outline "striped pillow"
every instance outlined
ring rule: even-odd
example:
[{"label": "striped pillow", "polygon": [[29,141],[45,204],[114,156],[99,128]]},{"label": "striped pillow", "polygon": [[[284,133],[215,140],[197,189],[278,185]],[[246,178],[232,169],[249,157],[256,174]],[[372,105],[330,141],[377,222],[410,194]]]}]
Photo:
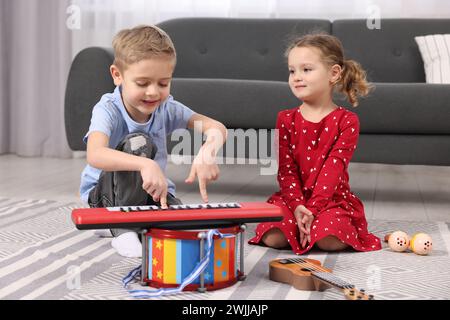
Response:
[{"label": "striped pillow", "polygon": [[424,64],[426,79],[426,83],[450,83],[450,34],[437,34],[435,35],[418,36],[414,38],[418,45]]}]

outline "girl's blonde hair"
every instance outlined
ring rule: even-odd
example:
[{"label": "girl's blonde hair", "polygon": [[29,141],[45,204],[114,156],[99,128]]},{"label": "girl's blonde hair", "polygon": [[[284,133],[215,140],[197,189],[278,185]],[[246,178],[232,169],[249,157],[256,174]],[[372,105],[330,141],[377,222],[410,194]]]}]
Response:
[{"label": "girl's blonde hair", "polygon": [[330,66],[337,64],[342,68],[341,76],[336,83],[338,92],[345,94],[348,100],[352,105],[354,107],[358,106],[358,96],[366,97],[373,87],[366,79],[366,73],[360,64],[353,60],[347,60],[344,58],[343,47],[339,39],[331,35],[324,33],[314,33],[302,36],[291,41],[285,52],[285,57],[287,58],[291,50],[296,47],[306,47],[318,49],[321,53],[322,58],[325,63]]},{"label": "girl's blonde hair", "polygon": [[114,58],[114,63],[121,71],[125,70],[128,65],[147,59],[155,57],[166,56],[173,59],[176,64],[176,53],[174,45],[168,34],[161,29],[155,26],[142,25],[134,28],[121,30],[113,39]]}]

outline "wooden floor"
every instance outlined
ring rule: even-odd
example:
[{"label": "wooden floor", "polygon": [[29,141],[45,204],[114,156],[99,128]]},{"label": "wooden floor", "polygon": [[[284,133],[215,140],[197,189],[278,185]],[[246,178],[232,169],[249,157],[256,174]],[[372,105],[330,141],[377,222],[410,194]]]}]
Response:
[{"label": "wooden floor", "polygon": [[[351,190],[364,202],[367,219],[409,220],[414,221],[450,221],[450,167],[370,164],[352,163],[349,170]],[[80,203],[78,192],[81,172],[86,164],[85,158],[74,159],[26,158],[3,154],[0,158],[0,197],[4,198],[56,200]],[[221,172],[219,180],[208,186],[209,202],[238,201],[263,201],[278,188],[275,175],[261,175],[261,169],[266,166],[255,164],[229,164],[220,166]],[[167,173],[168,177],[177,184],[177,196],[185,203],[201,203],[197,185],[188,185],[183,182],[188,175],[190,166],[169,163]]]}]

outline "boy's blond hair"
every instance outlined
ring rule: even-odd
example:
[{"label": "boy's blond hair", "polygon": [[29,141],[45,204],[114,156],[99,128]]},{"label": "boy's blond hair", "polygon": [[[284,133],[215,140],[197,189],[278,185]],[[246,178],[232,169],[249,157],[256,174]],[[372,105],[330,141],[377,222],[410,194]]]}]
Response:
[{"label": "boy's blond hair", "polygon": [[142,60],[157,57],[166,56],[174,59],[174,63],[176,63],[176,53],[174,45],[168,34],[156,26],[142,25],[134,28],[121,30],[113,39],[114,58],[114,65],[118,67],[122,72],[126,69],[128,65],[138,62]]}]

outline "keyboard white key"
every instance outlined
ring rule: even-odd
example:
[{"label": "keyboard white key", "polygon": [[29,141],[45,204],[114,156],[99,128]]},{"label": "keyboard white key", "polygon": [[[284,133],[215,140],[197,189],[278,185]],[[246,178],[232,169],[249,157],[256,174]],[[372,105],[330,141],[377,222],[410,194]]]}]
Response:
[{"label": "keyboard white key", "polygon": [[178,210],[201,209],[209,209],[232,208],[239,208],[241,207],[239,203],[231,202],[233,203],[210,203],[190,204],[174,205],[170,205],[168,209],[161,209],[161,207],[155,205],[139,206],[131,206],[109,207],[105,208],[109,211],[116,212],[130,212],[149,211],[172,210]]}]

